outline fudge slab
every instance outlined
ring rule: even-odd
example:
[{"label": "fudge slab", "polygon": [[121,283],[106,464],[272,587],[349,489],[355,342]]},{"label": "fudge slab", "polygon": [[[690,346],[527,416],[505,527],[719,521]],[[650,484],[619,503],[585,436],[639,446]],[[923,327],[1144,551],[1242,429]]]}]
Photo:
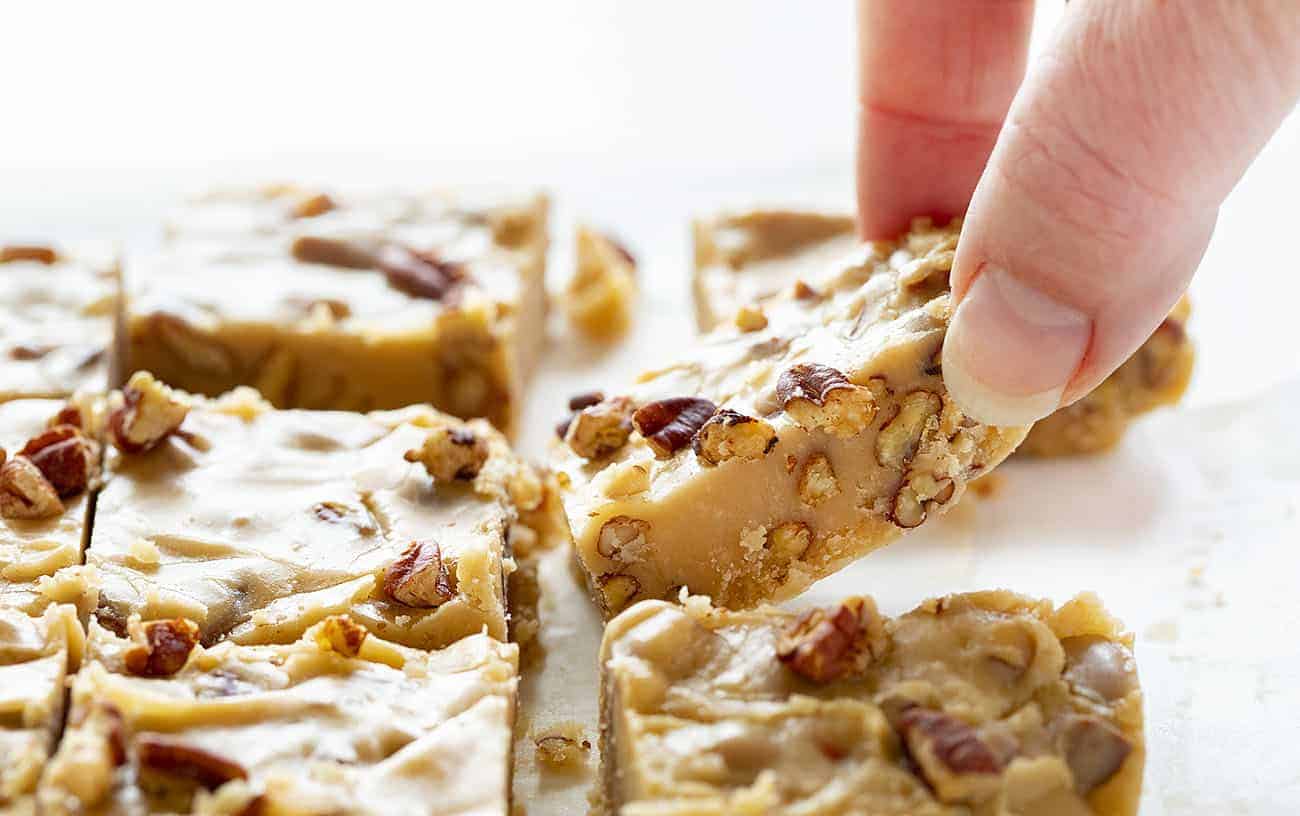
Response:
[{"label": "fudge slab", "polygon": [[148,370],[179,388],[213,397],[241,384],[255,387],[277,407],[366,411],[427,403],[463,418],[486,417],[508,433],[515,427],[525,373],[531,369],[543,338],[548,201],[542,196],[480,200],[441,194],[341,195],[277,187],[219,192],[195,202],[174,219],[161,252],[128,263],[126,321],[127,371]]},{"label": "fudge slab", "polygon": [[110,386],[114,325],[119,313],[120,279],[117,259],[108,249],[85,247],[67,251],[47,245],[0,243],[0,300],[5,306],[4,320],[0,322],[0,401],[18,398],[67,397],[80,390],[104,391]]},{"label": "fudge slab", "polygon": [[84,613],[93,602],[93,583],[80,567],[88,535],[90,494],[99,482],[103,412],[103,397],[76,396],[67,401],[52,399],[18,399],[0,403],[0,536],[0,609],[11,608],[38,615],[54,600],[76,604]]},{"label": "fudge slab", "polygon": [[936,598],[897,618],[883,618],[869,598],[850,598],[833,607],[797,614],[770,608],[746,612],[716,610],[704,598],[689,598],[680,606],[657,600],[637,604],[607,624],[601,651],[604,798],[611,811],[628,816],[754,814],[800,814],[804,816],[1129,816],[1137,810],[1144,754],[1142,706],[1130,638],[1090,594],[1060,606],[999,590]]},{"label": "fudge slab", "polygon": [[0,812],[8,814],[34,814],[37,782],[51,754],[62,722],[67,676],[77,668],[85,650],[85,638],[75,607],[68,605],[49,605],[39,617],[14,608],[0,607]]},{"label": "fudge slab", "polygon": [[[517,647],[477,634],[436,652],[425,652],[382,641],[343,615],[325,619],[292,644],[249,646],[226,642],[210,648],[185,644],[167,662],[138,657],[164,638],[152,638],[142,629],[126,640],[91,624],[88,663],[74,679],[68,728],[41,781],[37,798],[48,815],[169,814],[466,814],[506,816],[509,806],[509,762],[517,680]],[[180,631],[184,621],[161,621],[154,625]]]},{"label": "fudge slab", "polygon": [[[829,261],[849,252],[856,242],[853,218],[813,211],[781,210],[751,210],[718,215],[693,222],[695,257],[693,290],[698,327],[704,331],[735,318],[740,307],[761,303]],[[1176,404],[1184,395],[1191,378],[1195,354],[1186,330],[1191,305],[1185,296],[1135,354],[1090,394],[1035,424],[1018,452],[1024,456],[1051,457],[1097,453],[1115,447],[1134,418],[1160,407]]]},{"label": "fudge slab", "polygon": [[753,309],[741,325],[719,327],[678,362],[644,374],[628,388],[574,397],[554,457],[576,546],[605,614],[618,613],[629,601],[674,596],[683,586],[733,608],[794,596],[812,583],[936,515],[960,499],[969,480],[996,466],[1023,438],[1026,429],[977,425],[948,400],[938,360],[950,310],[947,278],[959,227],[920,223],[900,241],[871,244]]},{"label": "fudge slab", "polygon": [[274,409],[248,388],[212,400],[171,391],[148,375],[138,372],[115,402],[114,417],[127,405],[179,407],[170,430],[144,449],[115,435],[107,464],[111,479],[99,497],[88,561],[102,582],[96,617],[107,628],[123,633],[131,618],[187,617],[197,622],[205,645],[227,638],[243,643],[288,642],[331,613],[346,612],[382,637],[416,647],[435,648],[482,630],[500,640],[506,637],[505,575],[512,569],[511,539],[534,533],[524,523],[548,507],[547,489],[539,474],[510,451],[502,436],[483,420],[464,422],[422,406],[365,414]]}]

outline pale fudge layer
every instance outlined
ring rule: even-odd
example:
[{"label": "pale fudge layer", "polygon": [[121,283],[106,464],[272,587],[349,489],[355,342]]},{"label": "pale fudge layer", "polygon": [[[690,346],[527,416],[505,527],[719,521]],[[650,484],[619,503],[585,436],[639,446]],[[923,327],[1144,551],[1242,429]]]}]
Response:
[{"label": "pale fudge layer", "polygon": [[626,334],[631,325],[637,290],[635,257],[617,240],[588,226],[579,225],[575,232],[575,270],[567,285],[561,303],[571,326],[590,339],[599,342],[615,341]]},{"label": "pale fudge layer", "polygon": [[[848,252],[856,242],[854,220],[849,216],[797,210],[752,210],[719,215],[694,222],[695,261],[693,290],[698,324],[702,331],[736,319],[745,320],[744,308],[764,302],[798,280],[816,272],[828,260]],[[1116,445],[1135,418],[1159,407],[1176,404],[1184,395],[1191,378],[1195,354],[1186,329],[1191,306],[1184,296],[1161,325],[1133,356],[1090,394],[1034,425],[1018,452],[1026,456],[1048,457],[1098,453]]]},{"label": "pale fudge layer", "polygon": [[464,418],[485,417],[509,433],[519,410],[524,378],[543,342],[548,201],[542,196],[482,199],[438,193],[351,195],[278,187],[216,193],[193,203],[173,221],[163,250],[128,264],[127,333],[128,370],[149,370],[174,386],[214,396],[241,384],[255,387],[278,407],[366,411],[427,403]]},{"label": "pale fudge layer", "polygon": [[112,367],[114,326],[120,304],[120,279],[117,261],[109,249],[86,247],[66,249],[51,245],[6,243],[0,239],[0,303],[5,304],[4,320],[0,322],[0,401],[21,398],[66,397],[80,390],[105,391],[110,385],[110,371]]},{"label": "pale fudge layer", "polygon": [[50,605],[39,615],[31,615],[18,609],[0,606],[0,812],[8,814],[36,813],[34,797],[38,780],[54,748],[62,722],[67,678],[79,665],[84,653],[85,637],[75,608],[68,605]]},{"label": "pale fudge layer", "polygon": [[1059,607],[1004,591],[992,591],[937,598],[898,618],[883,618],[869,598],[850,598],[835,606],[797,614],[769,608],[744,613],[712,609],[705,598],[688,599],[683,607],[656,600],[636,605],[608,623],[601,651],[604,797],[611,811],[628,816],[754,814],[837,816],[1127,816],[1137,811],[1144,756],[1142,704],[1130,637],[1090,594]]},{"label": "pale fudge layer", "polygon": [[179,425],[141,452],[117,439],[108,459],[109,483],[100,495],[88,561],[102,581],[96,617],[103,626],[122,633],[133,614],[144,618],[187,617],[197,622],[205,645],[227,638],[243,643],[288,642],[329,614],[345,612],[385,639],[430,649],[480,631],[506,639],[505,575],[512,570],[511,539],[540,532],[526,527],[555,506],[540,475],[510,451],[502,436],[483,420],[464,422],[424,407],[366,414],[276,410],[247,388],[213,401],[169,392],[146,375],[136,374],[124,393],[128,404],[150,405],[149,398],[131,397],[134,386],[183,406]]},{"label": "pale fudge layer", "polygon": [[868,245],[754,309],[742,325],[725,326],[703,337],[681,361],[644,374],[632,385],[574,398],[554,456],[577,549],[603,611],[615,614],[630,601],[674,596],[683,586],[733,608],[793,596],[815,581],[937,515],[960,499],[967,482],[994,467],[1022,440],[1026,429],[983,426],[966,417],[947,396],[938,361],[951,307],[947,279],[959,227],[937,229],[921,222],[898,242]]},{"label": "pale fudge layer", "polygon": [[103,397],[78,396],[69,400],[45,399],[19,399],[0,403],[0,534],[0,609],[11,608],[38,615],[54,601],[76,604],[84,614],[94,602],[94,576],[80,567],[89,532],[89,495],[99,485],[102,456]]},{"label": "pale fudge layer", "polygon": [[357,814],[506,816],[509,808],[509,762],[517,680],[517,647],[478,634],[439,651],[426,652],[383,641],[344,616],[327,618],[292,644],[248,646],[227,642],[208,648],[155,633],[183,634],[185,621],[164,621],[137,627],[134,639],[120,638],[92,624],[89,662],[74,679],[68,729],[41,779],[38,795],[44,814],[99,816],[110,814]]}]

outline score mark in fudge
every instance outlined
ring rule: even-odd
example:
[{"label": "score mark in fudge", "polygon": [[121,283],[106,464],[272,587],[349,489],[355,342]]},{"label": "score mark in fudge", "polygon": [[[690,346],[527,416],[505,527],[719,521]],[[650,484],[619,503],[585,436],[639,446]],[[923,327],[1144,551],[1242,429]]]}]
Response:
[{"label": "score mark in fudge", "polygon": [[644,374],[628,389],[576,396],[560,431],[555,460],[576,545],[596,597],[607,615],[634,601],[674,597],[683,586],[733,608],[788,597],[959,501],[969,481],[995,467],[1022,441],[1026,429],[983,426],[966,417],[947,396],[938,362],[950,312],[948,277],[959,224],[940,230],[921,223],[899,242],[863,245],[849,259],[825,267],[820,278],[798,281],[754,310],[751,321],[711,332],[681,362]]}]

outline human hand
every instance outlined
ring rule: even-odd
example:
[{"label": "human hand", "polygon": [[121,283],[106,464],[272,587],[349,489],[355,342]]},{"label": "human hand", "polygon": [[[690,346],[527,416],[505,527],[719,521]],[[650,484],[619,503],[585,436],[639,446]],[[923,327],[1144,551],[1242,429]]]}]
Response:
[{"label": "human hand", "polygon": [[1016,93],[1025,71],[1033,0],[859,0],[860,98],[858,185],[860,228],[865,238],[886,238],[904,231],[912,214],[967,215],[951,276],[956,305],[942,354],[946,386],[965,411],[980,421],[1006,425],[1030,423],[1087,394],[1136,350],[1163,319],[1186,287],[1209,241],[1220,204],[1300,96],[1300,2],[1292,0],[1078,0],[1068,6],[1053,43]]}]

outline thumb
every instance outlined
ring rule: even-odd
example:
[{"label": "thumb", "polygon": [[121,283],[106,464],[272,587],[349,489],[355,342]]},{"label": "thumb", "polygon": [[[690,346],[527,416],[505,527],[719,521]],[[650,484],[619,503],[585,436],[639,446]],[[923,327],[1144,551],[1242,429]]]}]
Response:
[{"label": "thumb", "polygon": [[953,289],[957,304],[945,343],[942,369],[950,392],[967,413],[984,422],[1007,425],[1033,422],[1087,394],[1136,350],[1165,317],[1187,285],[1209,241],[1220,204],[1300,96],[1300,5],[1288,0],[1133,3],[1123,0],[1099,0],[1070,7],[1053,50],[1043,59],[1019,93],[973,197],[953,268]]}]

